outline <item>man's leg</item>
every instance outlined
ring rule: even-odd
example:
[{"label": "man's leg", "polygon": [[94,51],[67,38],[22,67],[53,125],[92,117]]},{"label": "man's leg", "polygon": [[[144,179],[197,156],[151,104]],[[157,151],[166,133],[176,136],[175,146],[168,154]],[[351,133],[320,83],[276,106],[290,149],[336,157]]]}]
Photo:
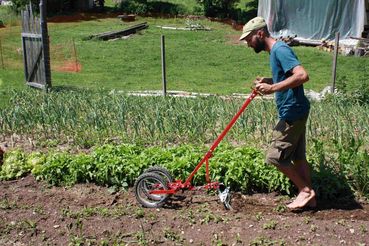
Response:
[{"label": "man's leg", "polygon": [[[266,163],[273,164],[297,186],[299,193],[295,200],[287,206],[292,209],[304,207],[306,205],[312,200],[314,201],[315,197],[315,193],[311,185],[310,172],[308,164],[306,160],[306,141],[305,139],[306,123],[307,118],[296,121],[291,124],[281,120],[278,122],[273,132],[273,137],[266,158]],[[291,158],[293,160],[305,160],[303,161],[295,161],[296,166],[292,164]]]},{"label": "man's leg", "polygon": [[[310,167],[306,159],[302,159],[304,160],[295,160],[293,161],[294,165],[293,166],[295,170],[304,180],[307,185],[312,189],[312,185],[311,176]],[[314,196],[309,202],[307,205],[311,207],[316,207],[316,199]]]},{"label": "man's leg", "polygon": [[291,180],[297,187],[299,191],[299,193],[295,200],[291,203],[287,205],[287,207],[292,209],[301,208],[305,206],[310,202],[312,202],[315,198],[315,193],[311,186],[306,180],[304,176],[301,173],[296,170],[296,167],[292,166],[287,166],[277,165],[277,168]]}]

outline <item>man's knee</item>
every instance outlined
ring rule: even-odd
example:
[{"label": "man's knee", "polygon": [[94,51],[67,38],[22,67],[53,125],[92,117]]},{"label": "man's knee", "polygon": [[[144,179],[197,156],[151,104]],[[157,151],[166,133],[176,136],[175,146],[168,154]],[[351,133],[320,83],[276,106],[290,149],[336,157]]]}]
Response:
[{"label": "man's knee", "polygon": [[271,164],[277,166],[291,166],[292,163],[290,159],[289,158],[285,158],[285,156],[283,153],[283,151],[277,148],[272,148],[268,150],[265,161],[267,164]]}]

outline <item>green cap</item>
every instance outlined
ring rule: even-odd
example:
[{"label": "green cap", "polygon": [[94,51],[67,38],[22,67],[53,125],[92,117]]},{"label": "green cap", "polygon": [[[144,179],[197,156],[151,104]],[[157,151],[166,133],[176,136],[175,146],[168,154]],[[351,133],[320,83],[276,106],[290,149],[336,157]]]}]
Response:
[{"label": "green cap", "polygon": [[264,18],[260,17],[256,17],[252,19],[244,25],[242,34],[239,40],[241,41],[242,40],[248,36],[252,31],[260,29],[266,26],[266,22],[265,22]]}]

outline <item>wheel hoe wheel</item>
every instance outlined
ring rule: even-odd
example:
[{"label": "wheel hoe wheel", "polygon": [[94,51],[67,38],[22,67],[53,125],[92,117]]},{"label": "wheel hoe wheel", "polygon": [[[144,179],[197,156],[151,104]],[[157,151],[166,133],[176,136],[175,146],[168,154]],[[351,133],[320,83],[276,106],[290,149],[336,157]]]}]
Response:
[{"label": "wheel hoe wheel", "polygon": [[157,208],[162,206],[166,202],[169,197],[169,194],[150,194],[151,191],[156,190],[168,190],[167,184],[167,180],[160,175],[156,173],[152,172],[146,172],[139,176],[134,185],[134,189],[135,195],[137,200],[142,206],[150,208]]},{"label": "wheel hoe wheel", "polygon": [[166,168],[159,166],[154,166],[150,167],[143,172],[147,173],[152,172],[152,173],[156,173],[165,178],[165,180],[166,178],[168,183],[173,182],[173,178],[171,174]]}]

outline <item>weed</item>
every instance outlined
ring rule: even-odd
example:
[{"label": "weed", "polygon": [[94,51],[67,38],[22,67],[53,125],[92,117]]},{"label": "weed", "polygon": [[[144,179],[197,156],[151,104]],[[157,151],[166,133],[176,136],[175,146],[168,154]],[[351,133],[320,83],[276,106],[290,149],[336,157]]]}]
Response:
[{"label": "weed", "polygon": [[15,209],[18,208],[17,204],[14,202],[9,201],[8,198],[3,198],[5,199],[0,200],[0,209],[7,210],[11,209]]},{"label": "weed", "polygon": [[23,221],[23,223],[28,230],[30,231],[32,236],[35,235],[37,235],[37,223],[31,220],[27,220]]},{"label": "weed", "polygon": [[73,219],[84,218],[98,215],[104,217],[108,217],[112,216],[115,217],[119,217],[127,214],[126,208],[122,206],[118,206],[117,208],[111,209],[103,207],[86,207],[78,211],[72,211],[68,208],[64,208],[60,211],[63,217],[68,217]]},{"label": "weed", "polygon": [[337,221],[336,224],[343,226],[346,226],[346,220],[345,219],[341,219]]},{"label": "weed", "polygon": [[88,241],[84,236],[80,236],[72,235],[69,240],[69,242],[68,246],[78,246],[89,245]]},{"label": "weed", "polygon": [[143,208],[137,208],[134,213],[135,214],[135,218],[137,219],[144,218],[145,214],[145,212]]},{"label": "weed", "polygon": [[180,235],[180,234],[169,228],[164,228],[163,232],[164,234],[164,238],[165,238],[174,242],[175,242],[179,243],[184,241],[184,240]]},{"label": "weed", "polygon": [[237,233],[236,236],[236,245],[238,243],[242,244],[242,241],[239,233]]},{"label": "weed", "polygon": [[213,236],[214,238],[212,240],[212,245],[221,246],[226,245],[228,244],[224,244],[222,240],[218,234],[216,233],[214,233]]},{"label": "weed", "polygon": [[263,219],[263,217],[262,212],[259,212],[255,215],[256,221],[259,221]]},{"label": "weed", "polygon": [[45,213],[44,208],[40,205],[36,206],[33,210],[33,212],[39,215],[45,215]]},{"label": "weed", "polygon": [[99,245],[102,246],[109,246],[109,240],[105,239],[101,239]]},{"label": "weed", "polygon": [[37,223],[31,220],[27,219],[23,220],[18,222],[12,221],[8,224],[7,224],[2,228],[0,225],[0,234],[4,235],[7,234],[11,233],[14,230],[23,232],[27,232],[31,233],[31,236],[35,235],[37,236],[38,229],[37,228]]},{"label": "weed", "polygon": [[152,213],[152,212],[148,214],[148,218],[153,221],[157,220],[158,216],[156,213]]},{"label": "weed", "polygon": [[214,213],[209,212],[205,213],[205,214],[201,220],[200,218],[200,223],[203,224],[207,224],[211,222],[212,221],[214,221],[216,223],[222,222],[225,220],[220,216],[212,214]]},{"label": "weed", "polygon": [[263,237],[265,236],[261,236],[254,239],[250,242],[250,246],[269,246],[276,245],[283,246],[287,245],[285,241],[283,240],[272,240],[271,238]]},{"label": "weed", "polygon": [[283,213],[287,211],[287,206],[284,204],[278,204],[277,207],[276,207],[273,209],[274,211],[279,213]]},{"label": "weed", "polygon": [[189,210],[187,213],[187,218],[189,222],[191,225],[196,224],[196,220],[197,221],[194,214],[193,210]]},{"label": "weed", "polygon": [[316,232],[317,230],[317,226],[315,225],[311,225],[310,228],[311,233],[312,232]]},{"label": "weed", "polygon": [[305,224],[309,224],[312,220],[311,217],[307,216],[303,216],[305,217],[303,219]]},{"label": "weed", "polygon": [[83,223],[82,221],[79,217],[77,218],[73,221],[67,225],[67,228],[69,232],[73,232],[74,231],[78,232],[78,235],[82,235],[83,231]]},{"label": "weed", "polygon": [[283,227],[286,229],[291,228],[291,225],[289,223],[285,223]]},{"label": "weed", "polygon": [[263,224],[263,229],[268,229],[275,230],[277,226],[278,222],[274,220],[270,220],[269,222]]},{"label": "weed", "polygon": [[137,241],[138,245],[144,245],[144,246],[148,245],[148,243],[146,239],[144,231],[138,231],[135,235],[135,236],[138,241],[138,243]]},{"label": "weed", "polygon": [[366,234],[368,230],[367,229],[365,225],[360,225],[359,229],[362,234]]}]

